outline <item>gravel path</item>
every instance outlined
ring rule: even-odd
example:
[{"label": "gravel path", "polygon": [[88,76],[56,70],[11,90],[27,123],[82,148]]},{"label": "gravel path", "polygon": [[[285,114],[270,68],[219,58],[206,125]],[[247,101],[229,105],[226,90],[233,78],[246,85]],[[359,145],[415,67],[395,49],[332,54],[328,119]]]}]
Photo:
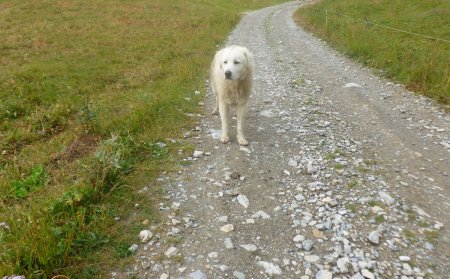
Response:
[{"label": "gravel path", "polygon": [[177,174],[159,179],[166,186],[167,200],[159,206],[167,218],[162,225],[141,233],[142,240],[137,247],[135,262],[125,271],[115,271],[112,277],[165,278],[448,278],[450,269],[450,117],[426,98],[413,95],[401,86],[374,76],[369,70],[354,63],[332,50],[324,43],[296,26],[291,16],[302,2],[291,2],[247,14],[231,35],[227,43],[244,45],[254,53],[256,65],[254,94],[250,102],[246,128],[249,146],[241,149],[234,138],[229,145],[219,143],[220,118],[208,115],[213,106],[214,96],[208,95],[205,101],[205,117],[199,117],[199,125],[188,134],[196,145],[196,154],[185,160],[193,163]]}]

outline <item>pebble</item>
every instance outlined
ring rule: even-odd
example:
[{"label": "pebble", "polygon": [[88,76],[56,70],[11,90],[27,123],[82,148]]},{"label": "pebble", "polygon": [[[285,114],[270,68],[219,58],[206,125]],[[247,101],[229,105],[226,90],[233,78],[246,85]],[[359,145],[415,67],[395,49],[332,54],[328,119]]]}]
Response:
[{"label": "pebble", "polygon": [[263,211],[258,211],[250,217],[253,217],[251,218],[262,219],[270,219],[270,215],[266,213]]},{"label": "pebble", "polygon": [[380,243],[380,239],[381,235],[379,231],[375,230],[377,231],[373,231],[369,233],[368,238],[370,242],[374,244],[378,244]]},{"label": "pebble", "polygon": [[314,245],[314,241],[310,240],[311,239],[307,239],[302,242],[302,246],[303,250],[308,252],[312,250]]},{"label": "pebble", "polygon": [[265,270],[270,276],[275,275],[281,275],[282,273],[282,272],[279,266],[275,264],[268,262],[262,261],[258,261],[257,264],[265,269]]},{"label": "pebble", "polygon": [[321,259],[319,256],[315,255],[308,255],[304,257],[304,259],[305,261],[310,263],[315,264],[319,263]]},{"label": "pebble", "polygon": [[246,277],[244,273],[238,271],[234,271],[233,274],[234,277],[238,279],[245,279]]},{"label": "pebble", "polygon": [[131,245],[128,249],[131,253],[135,253],[137,251],[138,247],[138,245],[136,244]]},{"label": "pebble", "polygon": [[225,238],[224,240],[224,244],[226,248],[226,249],[230,249],[234,248],[234,246],[231,239],[229,238]]},{"label": "pebble", "polygon": [[247,251],[252,252],[258,251],[256,250],[258,249],[256,245],[252,244],[244,244],[239,246],[241,247]]},{"label": "pebble", "polygon": [[201,151],[195,150],[193,154],[193,158],[201,158],[203,155],[203,151]]},{"label": "pebble", "polygon": [[234,228],[233,224],[228,224],[223,226],[219,229],[222,231],[226,233],[227,233],[234,230]]},{"label": "pebble", "polygon": [[305,240],[305,237],[302,235],[296,235],[293,239],[294,242],[301,242]]},{"label": "pebble", "polygon": [[207,279],[207,275],[201,271],[200,270],[196,270],[198,271],[193,272],[188,275],[188,279]]},{"label": "pebble", "polygon": [[169,248],[164,254],[169,258],[177,254],[178,250],[177,248],[172,246],[172,247]]},{"label": "pebble", "polygon": [[375,277],[373,273],[366,269],[362,269],[364,270],[361,270],[361,273],[364,278],[371,279],[375,279]]},{"label": "pebble", "polygon": [[237,197],[237,201],[245,208],[248,208],[249,204],[249,200],[245,195],[241,194],[240,193]]},{"label": "pebble", "polygon": [[333,278],[333,274],[330,271],[322,269],[318,271],[316,275],[316,279],[331,279]]},{"label": "pebble", "polygon": [[139,237],[142,243],[145,243],[149,241],[153,236],[152,232],[149,230],[143,230],[139,233]]}]

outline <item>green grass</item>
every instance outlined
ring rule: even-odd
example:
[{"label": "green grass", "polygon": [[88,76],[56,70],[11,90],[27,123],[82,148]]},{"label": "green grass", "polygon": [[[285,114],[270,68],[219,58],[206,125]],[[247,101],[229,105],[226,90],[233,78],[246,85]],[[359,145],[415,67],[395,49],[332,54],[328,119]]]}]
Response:
[{"label": "green grass", "polygon": [[[209,64],[217,48],[245,11],[280,2],[281,0],[246,1],[230,0],[202,1],[96,0],[92,1],[6,0],[0,2],[0,182],[0,222],[6,222],[8,229],[0,228],[0,275],[22,274],[30,278],[51,278],[56,275],[65,275],[77,278],[91,278],[109,274],[111,266],[119,267],[132,261],[127,247],[134,244],[146,218],[153,224],[160,222],[157,206],[163,193],[154,179],[163,172],[180,168],[180,159],[190,154],[192,150],[188,143],[178,140],[174,143],[169,139],[179,139],[197,120],[189,115],[201,112],[198,103],[203,96],[194,94],[196,90],[203,92]],[[145,194],[137,191],[149,184],[149,190]]]},{"label": "green grass", "polygon": [[[445,0],[437,0],[423,1],[419,0],[401,1],[377,0],[378,1],[360,0],[339,1],[333,0],[323,0],[314,5],[308,5],[298,11],[295,16],[297,22],[308,30],[315,33],[349,56],[368,66],[379,69],[381,74],[405,84],[410,89],[439,101],[447,107],[450,103],[450,43],[432,40],[402,33],[395,32],[362,22],[354,19],[365,20],[394,28],[444,39],[450,41],[450,2]],[[328,12],[328,27],[326,27],[325,9],[334,12],[345,14],[353,18],[341,16]]]}]

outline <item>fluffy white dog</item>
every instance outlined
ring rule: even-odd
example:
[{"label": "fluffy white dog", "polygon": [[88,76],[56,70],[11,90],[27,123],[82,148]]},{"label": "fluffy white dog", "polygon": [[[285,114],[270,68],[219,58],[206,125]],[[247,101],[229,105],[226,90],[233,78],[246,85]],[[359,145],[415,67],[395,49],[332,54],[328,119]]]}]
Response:
[{"label": "fluffy white dog", "polygon": [[210,82],[212,92],[216,95],[216,105],[212,113],[215,114],[220,113],[222,125],[222,130],[221,139],[222,143],[229,143],[229,130],[230,108],[235,106],[237,119],[237,140],[240,145],[248,145],[248,141],[245,138],[243,130],[244,121],[247,111],[247,105],[252,89],[252,76],[254,65],[252,55],[247,48],[240,46],[232,45],[217,52],[211,65]]}]

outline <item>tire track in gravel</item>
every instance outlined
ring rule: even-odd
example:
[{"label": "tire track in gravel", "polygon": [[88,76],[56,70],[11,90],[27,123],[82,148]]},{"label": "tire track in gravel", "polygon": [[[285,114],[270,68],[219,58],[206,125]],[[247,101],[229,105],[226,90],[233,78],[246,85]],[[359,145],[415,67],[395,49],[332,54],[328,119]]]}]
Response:
[{"label": "tire track in gravel", "polygon": [[[167,200],[159,207],[167,216],[165,224],[149,228],[154,235],[151,240],[140,245],[133,264],[125,271],[112,273],[115,278],[308,278],[379,278],[445,278],[449,270],[450,186],[448,176],[450,161],[450,118],[425,98],[414,96],[400,86],[374,76],[366,69],[350,61],[295,25],[290,16],[302,3],[292,2],[248,13],[230,35],[227,43],[245,45],[255,55],[256,69],[254,94],[250,102],[246,128],[250,146],[241,149],[234,138],[228,145],[219,144],[220,119],[207,114],[213,106],[214,96],[206,96],[205,117],[200,116],[198,126],[189,133],[199,152],[187,160],[193,163],[175,175],[159,179],[166,186]],[[361,87],[345,87],[349,82],[358,83]]]}]

